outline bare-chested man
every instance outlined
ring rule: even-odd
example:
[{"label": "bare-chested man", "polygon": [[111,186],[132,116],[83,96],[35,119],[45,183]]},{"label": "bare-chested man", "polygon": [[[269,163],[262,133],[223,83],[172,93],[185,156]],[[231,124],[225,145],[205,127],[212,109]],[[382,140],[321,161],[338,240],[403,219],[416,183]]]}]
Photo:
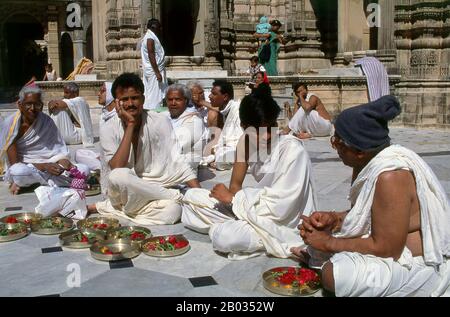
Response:
[{"label": "bare-chested man", "polygon": [[291,249],[297,256],[309,258],[309,266],[322,267],[322,281],[325,288],[339,296],[439,296],[446,292],[450,283],[450,266],[446,263],[450,252],[450,211],[446,194],[430,167],[415,153],[399,145],[391,145],[386,124],[400,113],[400,106],[395,97],[387,96],[374,102],[345,110],[335,122],[336,133],[331,139],[332,145],[337,151],[344,164],[353,168],[353,178],[349,197],[352,207],[348,212],[317,212],[308,217],[303,217],[303,222],[300,226],[300,234],[308,248],[306,253],[298,248]]},{"label": "bare-chested man", "polygon": [[[297,101],[294,106],[294,112],[292,117],[288,114],[290,121],[288,127],[284,131],[286,135],[291,132],[298,137],[302,139],[310,138],[315,136],[318,137],[327,136],[331,135],[333,127],[331,121],[331,117],[319,97],[314,94],[309,92],[306,84],[302,83],[296,83],[293,87],[294,93],[297,97]],[[289,103],[285,103],[285,107],[290,109]]]}]

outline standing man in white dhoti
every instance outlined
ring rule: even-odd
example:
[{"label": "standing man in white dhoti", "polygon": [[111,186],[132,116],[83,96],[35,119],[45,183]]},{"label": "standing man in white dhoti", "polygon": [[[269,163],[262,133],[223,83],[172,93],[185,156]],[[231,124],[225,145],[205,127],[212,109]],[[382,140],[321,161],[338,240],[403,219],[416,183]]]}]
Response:
[{"label": "standing man in white dhoti", "polygon": [[[230,259],[241,259],[258,255],[264,252],[277,257],[286,258],[291,255],[290,248],[302,243],[296,228],[300,221],[301,214],[308,215],[315,209],[310,160],[301,140],[290,135],[277,138],[277,119],[281,109],[271,96],[263,93],[262,95],[251,94],[242,100],[240,111],[240,117],[245,133],[241,138],[238,145],[238,152],[229,188],[222,184],[218,184],[210,191],[202,189],[192,189],[187,191],[184,198],[182,221],[186,227],[202,233],[209,233],[214,249],[220,252],[228,253]],[[257,184],[253,187],[242,187],[249,166]]]},{"label": "standing man in white dhoti", "polygon": [[[306,84],[302,83],[297,83],[292,87],[297,98],[297,101],[294,107],[294,115],[290,120],[288,127],[285,129],[284,133],[287,134],[292,131],[293,134],[301,139],[307,139],[313,137],[317,137],[330,136],[334,127],[331,122],[331,117],[319,97],[314,94],[309,92]],[[286,106],[290,106],[288,103]]]},{"label": "standing man in white dhoti", "polygon": [[85,99],[79,96],[79,88],[77,84],[72,82],[70,82],[64,85],[64,99],[60,100],[53,100],[49,102],[48,106],[51,117],[60,131],[66,144],[73,145],[82,143],[84,147],[92,147],[94,142],[93,130],[89,106]]},{"label": "standing man in white dhoti", "polygon": [[352,207],[349,211],[339,212],[317,212],[308,217],[304,217],[300,230],[302,238],[309,247],[306,253],[302,253],[301,247],[291,250],[301,257],[310,257],[309,262],[311,266],[322,268],[322,282],[324,287],[338,296],[421,296],[440,296],[450,289],[450,267],[448,260],[450,253],[450,210],[447,196],[431,168],[415,153],[399,145],[390,145],[389,131],[386,124],[400,113],[400,105],[394,96],[386,96],[374,102],[345,110],[335,121],[336,132],[331,142],[344,164],[353,168],[353,178],[349,197]]},{"label": "standing man in white dhoti", "polygon": [[150,19],[147,24],[147,31],[142,40],[141,49],[141,53],[143,73],[143,81],[145,89],[145,100],[144,109],[150,110],[159,107],[165,97],[167,86],[167,80],[165,66],[165,54],[163,46],[162,46],[158,37],[161,33],[161,23],[156,19]]},{"label": "standing man in white dhoti", "polygon": [[218,170],[231,170],[235,157],[236,147],[239,140],[243,133],[239,116],[239,111],[240,101],[233,100],[234,96],[233,85],[224,80],[216,80],[213,84],[210,96],[211,106],[220,110],[220,117],[218,127],[211,132],[212,139],[209,144],[205,147],[203,162],[209,164]]},{"label": "standing man in white dhoti", "polygon": [[203,121],[195,107],[188,107],[191,99],[191,93],[187,86],[180,84],[175,84],[168,87],[166,98],[166,101],[169,112],[165,112],[169,117],[177,139],[176,142],[177,150],[180,155],[180,159],[191,166],[194,171],[197,171],[198,166],[202,158],[203,142],[207,142],[204,138],[206,131]]},{"label": "standing man in white dhoti", "polygon": [[[35,87],[25,87],[19,92],[18,111],[0,123],[0,163],[6,167],[5,181],[10,184],[10,190],[12,194],[19,194],[21,189],[35,184],[63,186],[69,186],[72,179],[61,174],[75,166],[68,160],[69,152],[57,128],[51,118],[42,112],[43,106],[41,89]],[[78,170],[88,175],[90,170],[82,164],[76,164]]]},{"label": "standing man in white dhoti", "polygon": [[172,187],[185,183],[190,187],[201,187],[195,174],[188,164],[180,161],[176,148],[174,132],[169,120],[165,115],[150,111],[143,110],[144,98],[144,86],[140,78],[136,74],[126,73],[119,76],[112,85],[112,93],[116,100],[116,107],[117,115],[111,118],[111,128],[104,132],[100,137],[105,160],[112,170],[109,176],[108,199],[87,208],[92,213],[96,211],[104,215],[116,215],[144,225],[173,224],[179,220],[181,215],[181,207],[179,203],[182,197],[181,193]]}]

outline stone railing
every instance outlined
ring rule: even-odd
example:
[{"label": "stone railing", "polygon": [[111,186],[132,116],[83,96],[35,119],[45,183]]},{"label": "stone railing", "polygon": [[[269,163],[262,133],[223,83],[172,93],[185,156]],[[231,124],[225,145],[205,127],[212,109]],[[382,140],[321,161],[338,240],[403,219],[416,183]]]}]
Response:
[{"label": "stone railing", "polygon": [[[98,104],[98,94],[104,82],[103,80],[99,80],[95,81],[76,81],[76,83],[80,89],[80,96],[86,99],[90,106],[94,106]],[[44,104],[46,105],[50,100],[63,98],[63,87],[68,82],[64,81],[39,81],[35,83],[43,90],[44,94]]]}]

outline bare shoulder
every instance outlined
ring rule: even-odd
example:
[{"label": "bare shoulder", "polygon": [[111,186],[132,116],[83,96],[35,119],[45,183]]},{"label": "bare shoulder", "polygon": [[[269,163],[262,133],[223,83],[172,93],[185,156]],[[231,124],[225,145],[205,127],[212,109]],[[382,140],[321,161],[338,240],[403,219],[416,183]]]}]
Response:
[{"label": "bare shoulder", "polygon": [[376,188],[376,191],[380,194],[390,196],[395,195],[395,196],[399,195],[412,194],[412,190],[415,190],[415,180],[413,175],[411,171],[405,170],[397,170],[393,171],[389,171],[381,173],[378,177]]}]

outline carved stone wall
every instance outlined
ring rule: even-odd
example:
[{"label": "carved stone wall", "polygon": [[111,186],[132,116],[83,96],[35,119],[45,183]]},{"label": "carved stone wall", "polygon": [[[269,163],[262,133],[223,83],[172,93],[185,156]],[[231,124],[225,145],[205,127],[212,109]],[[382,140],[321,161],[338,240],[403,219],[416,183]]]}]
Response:
[{"label": "carved stone wall", "polygon": [[445,0],[426,1],[412,0],[396,0],[395,5],[395,40],[397,51],[397,59],[398,67],[402,76],[402,82],[398,85],[396,93],[401,100],[403,109],[402,121],[406,126],[427,127],[434,126],[450,130],[450,6],[450,2]]},{"label": "carved stone wall", "polygon": [[322,35],[327,36],[325,31],[323,35],[317,27],[319,10],[316,6],[312,6],[318,1],[304,0],[252,0],[248,1],[242,0],[220,0],[220,48],[222,52],[224,68],[233,74],[242,74],[248,67],[248,59],[257,52],[258,43],[252,36],[261,16],[265,15],[272,19],[279,19],[283,24],[281,31],[290,39],[287,44],[282,46],[278,58],[279,75],[297,74],[312,69],[331,67],[330,60],[326,58],[323,48]]},{"label": "carved stone wall", "polygon": [[136,50],[136,46],[141,36],[141,11],[140,7],[141,1],[135,0],[107,0],[106,25],[106,44],[107,54],[106,58],[107,64],[108,78],[114,78],[125,71],[130,72],[138,72],[140,63],[140,52]]}]

